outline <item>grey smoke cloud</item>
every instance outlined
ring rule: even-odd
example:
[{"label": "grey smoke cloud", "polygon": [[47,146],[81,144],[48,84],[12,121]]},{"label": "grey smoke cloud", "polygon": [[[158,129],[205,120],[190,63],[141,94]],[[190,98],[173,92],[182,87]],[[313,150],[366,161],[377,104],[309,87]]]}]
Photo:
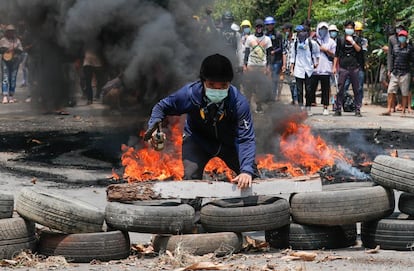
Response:
[{"label": "grey smoke cloud", "polygon": [[128,87],[136,89],[139,93],[141,103],[152,104],[184,83],[196,79],[201,61],[206,55],[215,52],[223,53],[223,43],[218,39],[208,39],[200,40],[197,32],[198,27],[192,15],[197,14],[204,5],[211,4],[211,1],[179,0],[150,1],[146,0],[67,0],[63,1],[53,0],[16,0],[16,1],[0,1],[0,13],[5,15],[4,19],[10,22],[16,22],[22,19],[26,21],[37,42],[38,47],[36,52],[40,60],[41,70],[37,76],[39,83],[37,90],[40,96],[48,96],[48,100],[55,99],[47,106],[58,107],[70,95],[67,86],[70,85],[66,77],[58,74],[80,54],[84,46],[92,44],[100,49],[107,64],[123,74],[125,82]]}]

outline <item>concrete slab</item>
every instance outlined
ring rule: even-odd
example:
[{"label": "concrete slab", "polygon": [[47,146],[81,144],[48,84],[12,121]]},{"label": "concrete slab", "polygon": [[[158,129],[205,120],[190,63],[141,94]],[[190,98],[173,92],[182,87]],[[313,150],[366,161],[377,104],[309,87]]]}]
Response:
[{"label": "concrete slab", "polygon": [[202,198],[220,198],[243,197],[254,195],[279,195],[300,192],[322,191],[322,185],[319,177],[311,176],[313,177],[304,177],[300,179],[277,179],[255,180],[251,187],[242,190],[238,188],[236,184],[227,182],[194,180],[178,181],[166,181],[148,182],[128,184],[115,184],[108,186],[107,193],[107,197],[109,201],[125,201],[142,200],[158,198],[175,198],[190,199],[199,197]]}]

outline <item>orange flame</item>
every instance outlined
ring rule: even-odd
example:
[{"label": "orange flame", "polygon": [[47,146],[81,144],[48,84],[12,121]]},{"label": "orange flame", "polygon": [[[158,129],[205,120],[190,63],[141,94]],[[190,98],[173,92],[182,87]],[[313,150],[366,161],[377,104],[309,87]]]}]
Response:
[{"label": "orange flame", "polygon": [[[155,180],[181,180],[184,174],[184,170],[181,158],[182,156],[182,151],[181,147],[182,143],[182,129],[178,117],[175,122],[170,127],[169,135],[167,137],[166,149],[160,152],[153,150],[149,145],[136,151],[135,148],[124,145],[121,148],[123,153],[121,158],[124,169],[124,173],[123,178],[129,182]],[[220,158],[214,158],[209,161],[205,168],[205,172],[213,172],[217,174],[225,174],[227,178],[232,179],[232,172]],[[140,135],[143,135],[143,130]]]},{"label": "orange flame", "polygon": [[279,169],[279,171],[285,172],[293,176],[299,176],[305,174],[313,174],[325,166],[332,166],[335,162],[335,160],[343,160],[351,164],[351,162],[343,153],[327,145],[325,141],[319,136],[315,137],[311,132],[310,126],[293,122],[289,122],[281,137],[280,144],[280,149],[281,153],[288,162],[282,163],[274,163],[273,160],[274,156],[269,154],[258,160],[258,168],[273,170]]},{"label": "orange flame", "polygon": [[[274,162],[275,158],[273,154],[268,154],[257,157],[258,170],[266,169],[272,171],[282,172],[294,176],[300,176],[306,174],[313,174],[320,170],[323,166],[332,166],[336,160],[343,160],[348,163],[352,163],[351,159],[346,158],[342,149],[337,150],[327,145],[321,137],[312,135],[310,127],[304,124],[299,124],[292,121],[287,124],[286,128],[281,137],[280,144],[281,153],[287,162]],[[122,164],[124,167],[124,173],[123,178],[129,182],[153,180],[182,180],[184,170],[181,159],[182,130],[178,120],[171,125],[167,138],[166,149],[160,153],[154,150],[149,146],[136,150],[132,147],[122,145]],[[214,158],[209,161],[205,168],[206,173],[224,174],[230,180],[235,176],[233,171],[219,158]]]}]

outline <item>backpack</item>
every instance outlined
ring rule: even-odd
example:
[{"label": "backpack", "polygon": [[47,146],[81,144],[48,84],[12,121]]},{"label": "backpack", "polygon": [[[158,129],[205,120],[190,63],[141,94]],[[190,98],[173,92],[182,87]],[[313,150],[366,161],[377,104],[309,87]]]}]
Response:
[{"label": "backpack", "polygon": [[344,94],[343,107],[343,111],[346,112],[354,112],[355,110],[355,105],[353,97],[348,93],[347,92]]}]

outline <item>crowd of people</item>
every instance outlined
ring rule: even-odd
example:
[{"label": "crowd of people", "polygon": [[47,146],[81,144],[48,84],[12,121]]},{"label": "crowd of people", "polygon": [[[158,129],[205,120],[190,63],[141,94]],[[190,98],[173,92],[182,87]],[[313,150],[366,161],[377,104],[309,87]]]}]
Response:
[{"label": "crowd of people", "polygon": [[[41,65],[42,60],[37,57],[39,55],[36,51],[36,40],[27,29],[25,21],[19,21],[16,25],[12,24],[0,24],[0,44],[2,87],[2,98],[1,100],[3,104],[16,103],[15,93],[17,84],[17,76],[20,68],[22,75],[19,87],[28,88],[26,102],[31,102],[31,90],[34,89],[38,82],[38,69]],[[71,65],[76,72],[76,76],[72,79],[77,81],[76,84],[82,93],[82,97],[86,100],[86,105],[92,104],[94,100],[99,100],[101,97],[101,92],[103,87],[109,78],[106,73],[98,44],[86,44],[76,60]],[[68,101],[67,104],[72,103]]]},{"label": "crowd of people", "polygon": [[[257,19],[252,23],[246,19],[241,21],[240,26],[235,21],[231,12],[227,11],[223,14],[220,23],[215,26],[227,41],[232,36],[232,45],[239,61],[235,65],[243,70],[240,88],[249,99],[253,101],[252,106],[256,113],[263,113],[262,103],[279,101],[283,84],[288,84],[291,92],[291,103],[299,105],[308,115],[312,115],[312,107],[316,105],[316,92],[320,88],[321,94],[322,115],[329,115],[329,105],[333,104],[334,116],[341,116],[343,111],[352,111],[356,116],[361,117],[361,107],[363,103],[366,60],[366,55],[368,51],[368,39],[363,36],[363,23],[357,21],[347,20],[341,27],[325,22],[319,22],[314,30],[306,19],[302,24],[294,26],[290,23],[285,23],[278,28],[275,18],[269,16],[263,19]],[[403,114],[411,113],[410,71],[414,65],[413,55],[414,49],[408,39],[408,31],[401,25],[397,25],[389,38],[389,51],[387,63],[388,99],[388,111],[382,115],[390,115],[396,104],[396,95],[398,90],[401,94],[401,106]],[[352,87],[353,95],[349,95],[348,90]],[[271,82],[271,88],[262,82]],[[330,90],[336,88],[336,93]],[[350,98],[352,106],[348,104]]]}]

